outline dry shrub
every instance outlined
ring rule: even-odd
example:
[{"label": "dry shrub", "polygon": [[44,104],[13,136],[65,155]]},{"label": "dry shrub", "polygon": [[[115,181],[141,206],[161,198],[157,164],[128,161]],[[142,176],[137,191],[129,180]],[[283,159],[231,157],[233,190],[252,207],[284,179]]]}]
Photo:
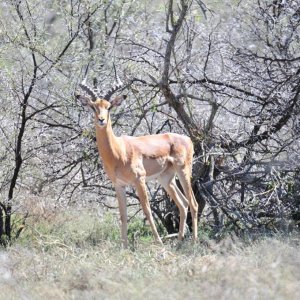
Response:
[{"label": "dry shrub", "polygon": [[[295,299],[300,290],[300,238],[298,234],[292,234],[288,236],[261,237],[251,241],[251,239],[244,240],[229,235],[218,242],[207,239],[202,239],[194,245],[189,239],[179,245],[176,241],[170,241],[162,247],[155,245],[150,241],[137,240],[135,251],[121,249],[119,240],[115,237],[118,230],[118,219],[110,214],[100,221],[93,211],[71,211],[56,213],[52,223],[42,219],[30,225],[36,229],[25,231],[18,243],[5,250],[0,256],[0,266],[2,277],[0,277],[1,299],[17,299],[23,297],[27,299],[127,299],[183,299]],[[8,277],[4,278],[7,272]]]}]

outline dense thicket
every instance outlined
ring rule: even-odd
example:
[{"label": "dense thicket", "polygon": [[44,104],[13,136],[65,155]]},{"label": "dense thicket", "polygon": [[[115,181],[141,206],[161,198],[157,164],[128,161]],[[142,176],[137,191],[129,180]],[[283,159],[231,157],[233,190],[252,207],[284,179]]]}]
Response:
[{"label": "dense thicket", "polygon": [[[22,199],[33,196],[52,198],[56,206],[66,207],[74,202],[83,203],[96,201],[105,204],[108,196],[114,196],[114,192],[102,169],[96,149],[92,119],[74,100],[74,93],[79,83],[84,79],[103,90],[109,88],[115,81],[114,64],[120,77],[126,84],[127,102],[112,114],[116,133],[134,135],[172,131],[185,133],[191,137],[195,146],[193,185],[201,208],[207,203],[202,217],[215,234],[231,228],[238,232],[263,228],[274,230],[298,226],[300,216],[299,144],[300,78],[300,1],[294,1],[216,1],[213,5],[205,1],[180,0],[176,1],[130,1],[68,0],[53,1],[21,0],[5,0],[0,3],[0,63],[1,67],[0,106],[0,190],[0,238],[3,243],[19,235],[23,226],[14,226],[15,222],[24,222],[31,212],[22,210]],[[177,211],[155,183],[149,187],[154,213],[169,233],[177,231],[178,221]],[[136,198],[132,191],[128,190],[129,195]],[[18,218],[12,218],[16,210]]]}]

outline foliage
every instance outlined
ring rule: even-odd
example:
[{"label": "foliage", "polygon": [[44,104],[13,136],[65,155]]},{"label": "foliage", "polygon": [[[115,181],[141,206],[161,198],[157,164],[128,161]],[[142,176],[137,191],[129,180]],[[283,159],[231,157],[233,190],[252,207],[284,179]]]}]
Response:
[{"label": "foliage", "polygon": [[[0,250],[0,299],[15,299],[25,296],[31,299],[51,299],[58,298],[63,299],[82,298],[140,299],[140,297],[162,299],[186,298],[213,299],[221,298],[228,299],[252,299],[254,294],[259,298],[273,298],[296,299],[299,289],[299,237],[298,233],[282,236],[278,234],[271,237],[265,235],[251,236],[243,239],[231,234],[217,241],[206,239],[194,244],[187,242],[178,247],[172,243],[167,242],[164,247],[153,246],[137,239],[135,251],[121,250],[119,241],[115,240],[116,218],[109,214],[100,221],[94,217],[93,210],[78,211],[75,207],[67,212],[57,211],[46,219],[41,218],[31,219],[18,240],[4,251]],[[91,238],[98,236],[98,240]]]},{"label": "foliage", "polygon": [[[188,134],[194,142],[195,154],[193,179],[194,189],[203,219],[212,232],[217,235],[227,230],[232,230],[239,234],[260,229],[288,231],[299,226],[299,133],[299,72],[300,68],[299,51],[300,32],[299,1],[218,1],[213,4],[189,0],[168,1],[164,6],[161,1],[69,1],[5,0],[0,3],[1,84],[0,91],[0,242],[6,245],[20,235],[27,217],[33,215],[25,206],[27,198],[51,199],[52,206],[67,210],[71,205],[88,206],[98,202],[107,206],[114,193],[103,172],[94,141],[91,118],[74,100],[74,93],[79,83],[84,79],[103,90],[108,89],[115,80],[114,65],[123,81],[127,83],[128,102],[112,114],[116,134],[140,135],[170,131]],[[178,232],[178,212],[157,184],[148,187],[155,216],[169,233]],[[13,213],[24,217],[19,226],[14,228]],[[137,196],[128,191],[133,200]]]}]

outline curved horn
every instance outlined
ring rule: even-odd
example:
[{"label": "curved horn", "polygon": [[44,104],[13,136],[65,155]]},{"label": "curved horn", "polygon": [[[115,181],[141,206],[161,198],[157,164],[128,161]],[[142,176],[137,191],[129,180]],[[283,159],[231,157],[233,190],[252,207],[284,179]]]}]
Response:
[{"label": "curved horn", "polygon": [[109,100],[112,95],[123,86],[123,84],[120,80],[119,83],[118,83],[113,87],[109,90],[107,92],[104,96],[103,98],[106,100]]},{"label": "curved horn", "polygon": [[91,88],[85,84],[84,83],[81,83],[80,85],[79,83],[79,87],[84,91],[90,96],[91,96],[92,101],[95,101],[98,97],[99,99],[99,97],[97,93],[98,91]]},{"label": "curved horn", "polygon": [[112,95],[113,94],[118,90],[124,85],[123,82],[122,82],[117,74],[115,64],[114,66],[114,70],[117,83],[116,81],[116,83],[112,88],[108,90],[103,98],[107,100],[109,100]]}]

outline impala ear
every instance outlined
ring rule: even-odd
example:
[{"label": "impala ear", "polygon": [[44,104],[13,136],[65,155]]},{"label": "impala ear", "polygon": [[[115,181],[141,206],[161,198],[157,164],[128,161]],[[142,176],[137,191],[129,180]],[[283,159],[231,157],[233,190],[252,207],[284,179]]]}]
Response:
[{"label": "impala ear", "polygon": [[127,95],[121,95],[114,98],[114,99],[110,101],[111,105],[111,107],[113,107],[120,106],[124,99],[125,100],[127,97]]},{"label": "impala ear", "polygon": [[93,104],[93,102],[89,97],[83,96],[77,93],[75,93],[75,96],[77,100],[79,100],[82,105],[82,106],[87,107],[88,107],[94,112],[95,112],[95,108]]},{"label": "impala ear", "polygon": [[75,98],[80,101],[80,102],[82,105],[83,106],[88,106],[92,107],[93,105],[93,103],[89,97],[78,94],[80,93],[75,93]]}]

